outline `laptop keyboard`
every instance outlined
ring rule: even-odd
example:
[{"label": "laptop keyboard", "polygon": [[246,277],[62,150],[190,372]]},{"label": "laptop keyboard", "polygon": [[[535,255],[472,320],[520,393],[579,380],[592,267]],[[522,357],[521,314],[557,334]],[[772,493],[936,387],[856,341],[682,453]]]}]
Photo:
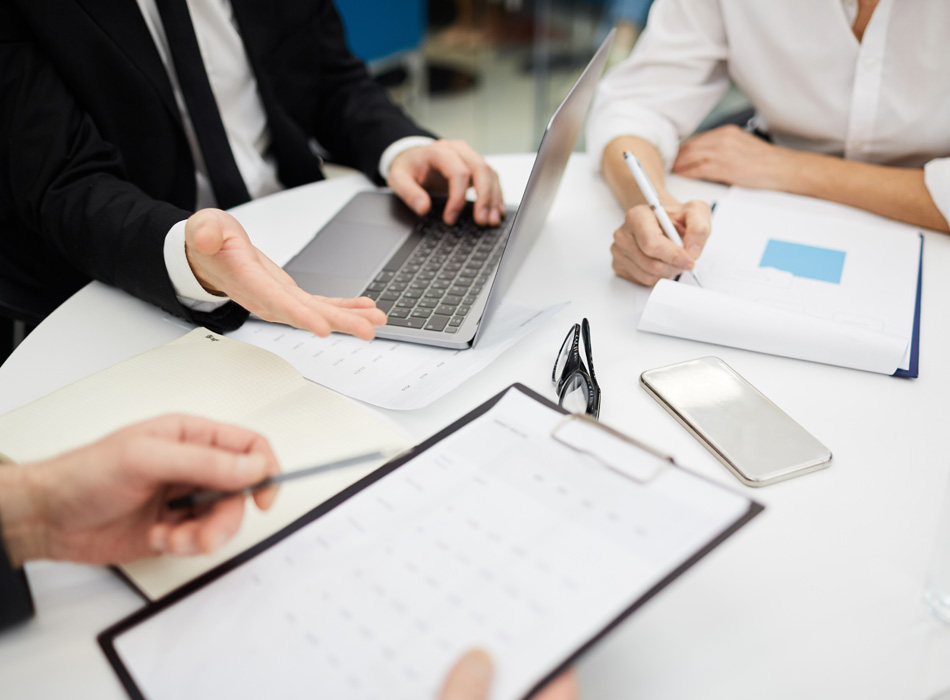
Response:
[{"label": "laptop keyboard", "polygon": [[470,216],[461,218],[453,225],[447,225],[434,214],[420,219],[409,237],[364,291],[363,295],[374,299],[378,307],[388,314],[388,325],[455,334],[468,315],[479,293],[490,280],[501,258],[509,228],[507,220],[495,228],[478,226]]}]

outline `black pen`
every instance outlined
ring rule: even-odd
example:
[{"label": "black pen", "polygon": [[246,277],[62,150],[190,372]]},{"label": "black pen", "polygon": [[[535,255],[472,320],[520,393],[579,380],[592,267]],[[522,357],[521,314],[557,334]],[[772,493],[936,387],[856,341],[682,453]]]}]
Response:
[{"label": "black pen", "polygon": [[168,502],[167,507],[173,510],[190,508],[201,505],[210,504],[227,498],[250,495],[259,490],[288,481],[346,467],[367,461],[384,457],[384,453],[380,451],[374,451],[339,460],[314,466],[282,473],[269,477],[253,485],[237,491],[203,490],[173,499]]}]

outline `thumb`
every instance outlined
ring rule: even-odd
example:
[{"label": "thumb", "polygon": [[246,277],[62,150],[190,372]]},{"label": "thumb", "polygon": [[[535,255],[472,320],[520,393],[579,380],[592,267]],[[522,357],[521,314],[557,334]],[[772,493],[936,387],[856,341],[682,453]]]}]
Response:
[{"label": "thumb", "polygon": [[439,700],[487,700],[492,676],[492,662],[486,651],[479,649],[474,649],[467,652],[456,664],[448,674]]},{"label": "thumb", "polygon": [[224,229],[222,217],[227,215],[216,210],[204,209],[195,213],[187,220],[185,229],[186,241],[186,246],[198,253],[205,255],[213,255],[220,251],[224,242]]}]

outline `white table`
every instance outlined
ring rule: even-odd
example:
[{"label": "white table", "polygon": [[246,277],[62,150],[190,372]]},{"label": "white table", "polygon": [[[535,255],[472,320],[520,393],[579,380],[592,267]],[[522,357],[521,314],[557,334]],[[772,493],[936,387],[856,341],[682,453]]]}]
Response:
[{"label": "white table", "polygon": [[[738,482],[637,385],[641,370],[710,354],[720,356],[830,447],[836,456],[830,469],[750,492],[767,510],[620,626],[578,664],[586,700],[624,698],[798,698],[927,699],[950,687],[950,628],[930,619],[921,601],[921,591],[950,464],[946,448],[947,394],[950,389],[950,336],[946,300],[950,298],[950,236],[926,233],[919,380],[905,380],[636,332],[635,319],[648,291],[613,276],[608,246],[622,213],[583,156],[573,157],[544,232],[511,292],[512,298],[538,306],[569,299],[572,306],[455,391],[427,408],[409,413],[384,412],[419,441],[517,380],[551,397],[550,370],[568,325],[589,317],[596,370],[603,392],[602,420],[653,443],[698,472],[742,490]],[[125,697],[122,689],[94,639],[98,632],[142,605],[141,600],[105,568],[38,561],[27,566],[37,607],[36,620],[0,637],[0,688],[4,697]],[[0,412],[5,412],[94,371],[175,338],[184,332],[156,309],[105,286],[93,283],[74,296],[34,331],[0,369]],[[299,245],[365,181],[349,178],[304,187],[244,206],[241,214],[254,238],[269,228],[282,235],[283,246]],[[509,201],[517,201],[530,167],[530,156],[494,157]],[[673,178],[673,191],[683,198],[715,198],[723,188]],[[276,257],[287,252],[268,245]]]}]

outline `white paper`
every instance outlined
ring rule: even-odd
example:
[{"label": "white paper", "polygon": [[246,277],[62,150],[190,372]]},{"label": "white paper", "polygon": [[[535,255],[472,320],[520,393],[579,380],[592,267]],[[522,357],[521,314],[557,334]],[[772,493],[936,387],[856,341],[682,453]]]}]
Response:
[{"label": "white paper", "polygon": [[710,290],[662,279],[654,289],[638,326],[639,330],[777,355],[888,374],[893,374],[901,362],[908,344],[908,338],[881,333],[798,312],[788,311]]},{"label": "white paper", "polygon": [[487,649],[496,665],[491,698],[519,698],[679,565],[742,516],[750,506],[747,498],[673,467],[646,484],[627,478],[549,438],[561,415],[512,390],[492,410],[248,562],[117,637],[115,647],[143,694],[153,700],[217,697],[240,698],[386,698],[390,700],[435,698],[446,672],[464,651],[476,646]]},{"label": "white paper", "polygon": [[[842,206],[798,196],[734,189],[717,206],[713,222],[713,233],[696,268],[703,288],[663,280],[652,293],[637,328],[642,330],[745,349],[888,374],[909,366],[921,247],[920,235],[911,227]],[[768,245],[789,244],[841,256],[840,277],[834,280],[816,279],[761,264]]]},{"label": "white paper", "polygon": [[424,407],[452,390],[487,366],[519,340],[568,304],[564,303],[541,310],[527,308],[505,301],[496,310],[475,347],[463,350],[454,350],[397,341],[378,339],[368,342],[336,333],[327,338],[320,338],[309,332],[263,321],[250,320],[228,336],[268,350],[286,359],[306,378],[353,398],[388,409],[409,410]]}]

